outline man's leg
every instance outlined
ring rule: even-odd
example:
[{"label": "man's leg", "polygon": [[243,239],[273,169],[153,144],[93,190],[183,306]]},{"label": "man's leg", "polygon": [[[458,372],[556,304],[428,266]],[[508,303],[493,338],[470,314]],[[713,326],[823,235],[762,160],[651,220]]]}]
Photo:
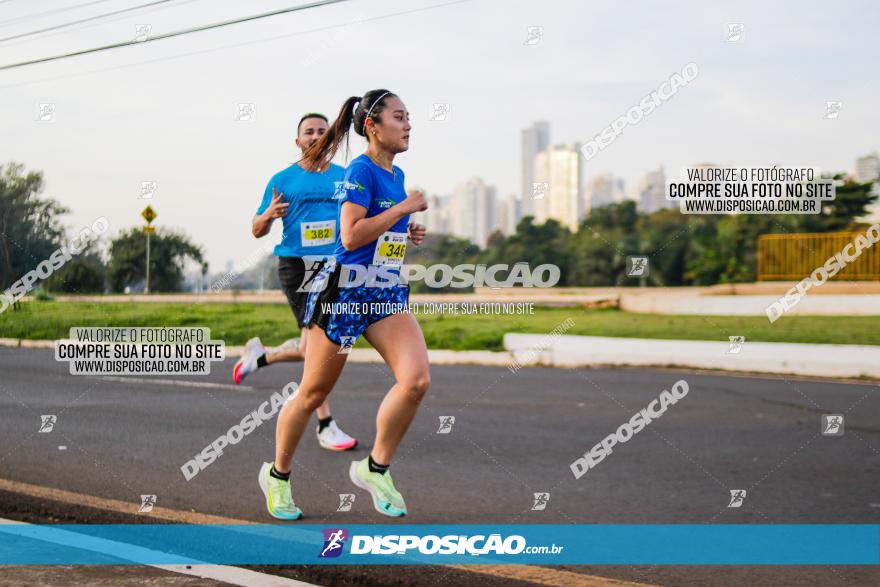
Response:
[{"label": "man's leg", "polygon": [[[251,354],[260,353],[257,357],[250,361],[247,355],[240,360],[233,372],[238,384],[251,371],[247,370],[249,365],[254,364],[253,370],[278,362],[293,362],[302,361],[307,351],[307,343],[310,331],[317,327],[311,326],[301,329],[301,339],[291,339],[297,343],[291,344],[285,343],[277,352],[261,352],[257,349],[265,350],[257,339],[249,350]],[[342,431],[334,421],[330,410],[329,401],[327,400],[316,409],[318,421],[318,436],[319,444],[324,448],[335,451],[348,450],[354,448],[357,444],[357,440]],[[314,336],[325,337],[322,332]]]},{"label": "man's leg", "polygon": [[303,327],[299,339],[291,339],[282,344],[276,351],[266,352],[265,357],[265,365],[269,365],[282,362],[300,362],[305,360],[305,352],[308,329]]}]

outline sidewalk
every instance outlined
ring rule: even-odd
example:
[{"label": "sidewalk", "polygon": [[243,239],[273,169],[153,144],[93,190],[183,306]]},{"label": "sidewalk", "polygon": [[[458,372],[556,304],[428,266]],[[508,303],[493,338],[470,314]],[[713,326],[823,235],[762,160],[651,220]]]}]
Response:
[{"label": "sidewalk", "polygon": [[880,378],[880,346],[750,342],[746,340],[738,350],[733,353],[729,342],[684,340],[659,340],[581,336],[559,336],[509,333],[504,335],[504,347],[513,355],[517,362],[524,365],[537,363],[560,367],[595,365],[620,366],[660,366],[726,370],[827,377],[852,378],[863,377]]}]

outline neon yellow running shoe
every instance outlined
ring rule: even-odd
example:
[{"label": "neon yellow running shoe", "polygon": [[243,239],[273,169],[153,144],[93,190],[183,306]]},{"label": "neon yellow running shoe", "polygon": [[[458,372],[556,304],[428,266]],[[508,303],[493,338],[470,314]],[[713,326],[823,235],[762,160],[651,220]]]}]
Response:
[{"label": "neon yellow running shoe", "polygon": [[270,471],[272,467],[272,463],[264,463],[259,473],[258,480],[260,487],[266,498],[267,509],[270,515],[278,519],[287,520],[298,520],[302,515],[302,511],[294,503],[291,495],[290,482],[271,476]]},{"label": "neon yellow running shoe", "polygon": [[402,496],[395,488],[390,474],[387,470],[384,474],[369,471],[368,457],[360,461],[352,462],[350,468],[350,478],[356,486],[369,492],[372,496],[374,507],[378,512],[391,517],[399,517],[407,514],[406,506]]}]

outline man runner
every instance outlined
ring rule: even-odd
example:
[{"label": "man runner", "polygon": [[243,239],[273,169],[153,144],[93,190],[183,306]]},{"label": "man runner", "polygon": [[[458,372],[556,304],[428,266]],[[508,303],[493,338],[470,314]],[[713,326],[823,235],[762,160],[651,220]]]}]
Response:
[{"label": "man runner", "polygon": [[[275,219],[282,219],[283,231],[281,243],[275,247],[274,253],[279,259],[279,280],[301,331],[301,338],[286,341],[277,351],[269,353],[258,337],[247,342],[244,354],[232,370],[235,384],[240,384],[246,376],[260,368],[274,363],[303,361],[312,321],[306,324],[304,320],[306,301],[308,295],[307,268],[314,274],[328,260],[332,259],[338,232],[337,221],[338,201],[334,198],[339,183],[343,180],[345,169],[332,163],[319,172],[305,171],[298,163],[294,163],[272,177],[267,186],[261,203],[252,221],[252,233],[258,239],[268,234]],[[351,450],[358,442],[341,430],[331,416],[326,400],[316,411],[318,419],[317,437],[321,447],[335,451]],[[328,122],[324,115],[308,112],[300,119],[295,144],[304,152],[328,130]]]}]

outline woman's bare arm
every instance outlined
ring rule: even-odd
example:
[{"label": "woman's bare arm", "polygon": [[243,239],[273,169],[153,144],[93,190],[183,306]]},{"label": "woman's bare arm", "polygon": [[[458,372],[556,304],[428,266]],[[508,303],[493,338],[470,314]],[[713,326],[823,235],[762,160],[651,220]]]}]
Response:
[{"label": "woman's bare arm", "polygon": [[350,251],[376,240],[380,236],[387,231],[402,218],[410,214],[427,209],[427,203],[422,192],[413,192],[404,200],[398,204],[371,218],[366,218],[367,209],[360,205],[349,202],[343,203],[340,218],[341,241],[345,249]]}]

